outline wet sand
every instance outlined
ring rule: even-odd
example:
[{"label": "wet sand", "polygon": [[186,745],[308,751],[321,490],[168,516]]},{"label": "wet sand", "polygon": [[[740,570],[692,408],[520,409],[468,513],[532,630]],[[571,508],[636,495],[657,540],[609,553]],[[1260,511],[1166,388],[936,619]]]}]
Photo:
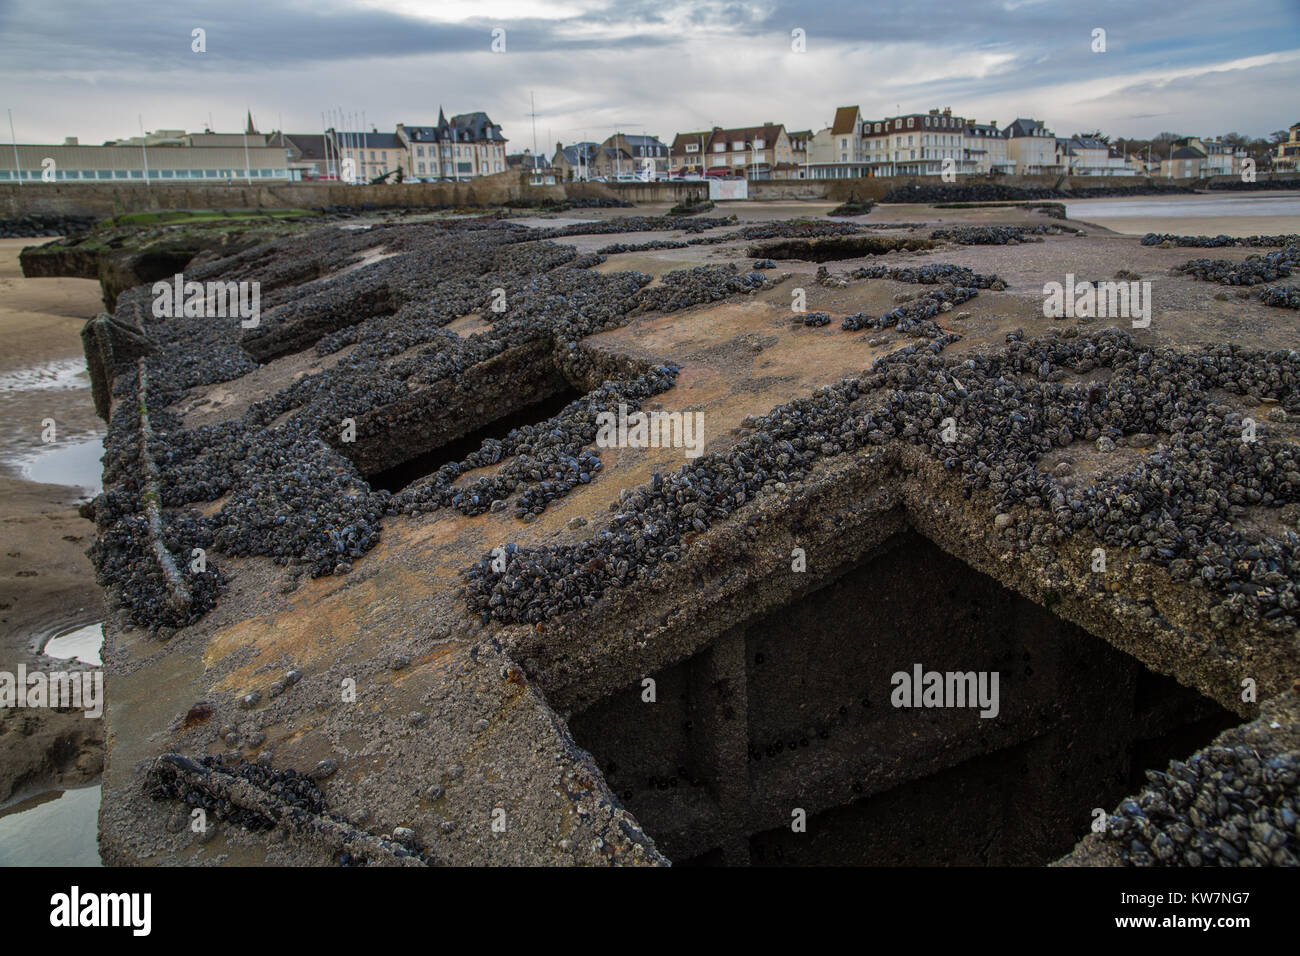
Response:
[{"label": "wet sand", "polygon": [[[23,279],[17,257],[23,246],[46,240],[4,239],[0,241],[0,338],[6,345],[0,356],[0,609],[0,670],[13,673],[20,662],[30,669],[69,668],[38,653],[45,637],[102,619],[104,610],[92,565],[84,553],[94,539],[94,524],[78,515],[77,507],[88,492],[76,487],[22,480],[22,467],[49,461],[48,455],[75,455],[80,444],[103,435],[103,423],[96,417],[84,369],[79,332],[86,319],[103,309],[97,281],[80,279]],[[50,711],[0,709],[0,803],[16,792],[29,792],[57,784],[75,786],[97,777],[102,763],[102,721]],[[56,443],[42,443],[43,419],[56,420]]]}]

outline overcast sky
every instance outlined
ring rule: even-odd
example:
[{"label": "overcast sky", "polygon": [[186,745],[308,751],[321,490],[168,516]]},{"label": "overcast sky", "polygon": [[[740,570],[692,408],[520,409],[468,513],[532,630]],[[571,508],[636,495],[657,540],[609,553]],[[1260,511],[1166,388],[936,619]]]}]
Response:
[{"label": "overcast sky", "polygon": [[[617,129],[648,132],[669,140],[675,132],[773,121],[815,130],[829,124],[837,105],[859,105],[867,118],[949,105],[956,114],[1005,125],[1017,116],[1041,118],[1060,135],[1098,128],[1120,138],[1160,133],[1264,135],[1300,120],[1300,0],[932,0],[877,2],[758,0],[193,0],[168,4],[136,0],[0,0],[0,105],[11,107],[19,143],[56,143],[75,135],[85,144],[138,133],[139,127],[202,130],[211,114],[217,131],[240,130],[249,107],[262,131],[319,132],[322,110],[343,108],[381,130],[435,123],[440,104],[451,114],[484,109],[504,130],[514,152],[533,144],[530,93],[536,96],[536,141],[548,152],[557,140],[601,139]],[[206,30],[206,53],[191,52],[193,29]],[[1106,52],[1093,53],[1093,30],[1105,29]],[[495,28],[504,29],[505,53],[491,52]],[[806,51],[792,51],[792,30],[804,31]]]}]

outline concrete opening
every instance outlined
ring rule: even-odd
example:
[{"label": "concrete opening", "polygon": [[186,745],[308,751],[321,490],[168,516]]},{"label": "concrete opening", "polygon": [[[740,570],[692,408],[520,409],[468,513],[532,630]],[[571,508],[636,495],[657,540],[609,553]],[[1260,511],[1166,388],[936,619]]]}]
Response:
[{"label": "concrete opening", "polygon": [[935,241],[919,238],[894,238],[869,235],[852,235],[848,236],[825,236],[806,238],[801,237],[772,240],[750,246],[746,251],[747,256],[755,258],[786,259],[821,262],[861,258],[867,256],[882,255],[900,251],[928,250],[935,247]]},{"label": "concrete opening", "polygon": [[[700,652],[654,676],[656,702],[648,703],[641,683],[606,697],[569,720],[574,737],[600,764],[612,789],[673,862],[711,864],[1032,865],[1061,857],[1091,828],[1094,807],[1108,811],[1143,780],[1143,771],[1187,755],[1239,718],[952,557],[909,529],[857,564],[809,584],[801,598],[728,631]],[[949,700],[946,706],[894,706],[895,674],[913,675],[926,672],[983,674],[984,701]],[[798,810],[808,819],[806,833],[791,830]]]},{"label": "concrete opening", "polygon": [[379,406],[357,418],[355,441],[335,443],[337,450],[348,457],[374,487],[399,488],[478,447],[488,437],[503,437],[512,427],[546,420],[582,394],[558,366],[547,342],[537,341],[513,348],[468,368],[461,376],[424,383],[413,379],[407,381],[408,396]]},{"label": "concrete opening", "polygon": [[386,469],[366,477],[373,489],[385,489],[395,493],[423,478],[436,472],[446,463],[460,460],[472,452],[477,451],[488,439],[502,439],[512,430],[522,426],[541,423],[557,414],[567,405],[583,396],[582,392],[570,386],[540,401],[506,414],[471,432]]}]

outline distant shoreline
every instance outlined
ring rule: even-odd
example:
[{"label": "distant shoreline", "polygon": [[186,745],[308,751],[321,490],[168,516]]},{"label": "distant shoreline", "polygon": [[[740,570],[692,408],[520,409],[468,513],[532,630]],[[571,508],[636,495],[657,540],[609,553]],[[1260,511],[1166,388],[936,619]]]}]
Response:
[{"label": "distant shoreline", "polygon": [[[1182,235],[1226,235],[1238,237],[1260,234],[1270,235],[1300,233],[1300,197],[1293,191],[1271,191],[1231,194],[1198,193],[1194,195],[1122,197],[1064,201],[1070,220],[1088,220],[1123,235],[1142,235],[1148,232],[1172,233]],[[1241,213],[1201,215],[1177,214],[1177,207],[1182,206],[1188,211],[1206,211],[1212,206],[1223,205]],[[1119,211],[1136,214],[1116,215]]]}]

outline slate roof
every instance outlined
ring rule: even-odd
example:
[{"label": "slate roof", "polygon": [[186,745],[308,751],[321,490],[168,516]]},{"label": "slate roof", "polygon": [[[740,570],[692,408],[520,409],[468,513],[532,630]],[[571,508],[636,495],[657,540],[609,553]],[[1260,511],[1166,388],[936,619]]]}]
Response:
[{"label": "slate roof", "polygon": [[858,106],[837,107],[832,127],[832,135],[850,134],[856,131],[855,126],[859,111]]},{"label": "slate roof", "polygon": [[1005,131],[1008,138],[1041,135],[1038,131],[1045,130],[1044,124],[1038,120],[1023,118],[1017,118]]},{"label": "slate roof", "polygon": [[440,107],[438,124],[434,126],[407,126],[403,124],[403,130],[410,141],[417,143],[431,143],[454,142],[462,143],[487,141],[496,142],[507,142],[506,138],[500,133],[500,127],[493,124],[487,114],[481,111],[453,116],[449,122]]},{"label": "slate roof", "polygon": [[582,142],[560,149],[565,161],[574,166],[583,165],[589,165],[594,161],[599,144],[592,142]]},{"label": "slate roof", "polygon": [[395,133],[383,133],[359,131],[338,131],[337,136],[342,140],[345,136],[347,140],[347,148],[372,149],[406,149],[404,145]]}]

